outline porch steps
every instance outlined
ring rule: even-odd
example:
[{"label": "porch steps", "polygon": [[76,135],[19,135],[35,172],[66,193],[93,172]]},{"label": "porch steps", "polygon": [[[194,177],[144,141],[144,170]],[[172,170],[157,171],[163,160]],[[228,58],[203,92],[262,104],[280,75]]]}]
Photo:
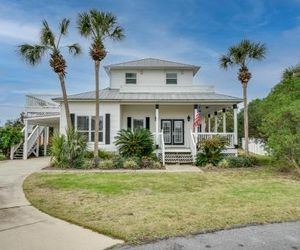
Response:
[{"label": "porch steps", "polygon": [[[166,149],[165,152],[165,163],[168,164],[192,164],[193,162],[193,158],[190,149],[182,148],[174,148],[170,149]],[[158,155],[160,159],[162,162],[162,155],[160,151]]]},{"label": "porch steps", "polygon": [[13,156],[13,159],[23,159],[23,143],[16,151]]}]

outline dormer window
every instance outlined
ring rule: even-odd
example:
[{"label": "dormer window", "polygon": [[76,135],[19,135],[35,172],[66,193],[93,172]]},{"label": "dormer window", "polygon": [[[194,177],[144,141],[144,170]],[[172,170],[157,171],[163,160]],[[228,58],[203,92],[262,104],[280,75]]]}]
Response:
[{"label": "dormer window", "polygon": [[125,80],[126,84],[136,84],[137,80],[136,77],[136,73],[125,73]]},{"label": "dormer window", "polygon": [[177,84],[177,73],[166,73],[166,84]]}]

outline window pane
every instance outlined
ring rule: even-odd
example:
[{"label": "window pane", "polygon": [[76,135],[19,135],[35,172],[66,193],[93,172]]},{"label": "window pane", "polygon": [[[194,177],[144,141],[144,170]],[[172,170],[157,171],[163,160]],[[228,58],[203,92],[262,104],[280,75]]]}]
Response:
[{"label": "window pane", "polygon": [[144,120],[142,119],[133,119],[133,129],[139,129],[144,128]]},{"label": "window pane", "polygon": [[89,130],[89,117],[87,116],[77,116],[77,130]]},{"label": "window pane", "polygon": [[169,84],[177,84],[177,73],[166,73],[166,83]]},{"label": "window pane", "polygon": [[126,83],[127,84],[136,84],[136,73],[125,73]]},{"label": "window pane", "polygon": [[136,84],[136,79],[126,79],[126,84]]},{"label": "window pane", "polygon": [[177,79],[177,73],[167,73],[166,76],[167,80],[169,78]]},{"label": "window pane", "polygon": [[[103,130],[103,116],[100,116],[99,119],[99,129],[100,131]],[[93,116],[91,122],[91,130],[95,130],[95,116]]]},{"label": "window pane", "polygon": [[177,84],[177,79],[167,79],[166,83],[169,84]]},{"label": "window pane", "polygon": [[[99,142],[103,142],[103,132],[99,132]],[[91,141],[94,141],[94,138],[95,132],[91,132]]]},{"label": "window pane", "polygon": [[126,73],[126,78],[136,78],[136,73]]}]

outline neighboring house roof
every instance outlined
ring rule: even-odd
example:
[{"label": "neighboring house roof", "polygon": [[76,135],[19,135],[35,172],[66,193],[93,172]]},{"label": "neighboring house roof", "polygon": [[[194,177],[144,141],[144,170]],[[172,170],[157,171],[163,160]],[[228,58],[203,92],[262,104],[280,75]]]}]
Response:
[{"label": "neighboring house roof", "polygon": [[[203,101],[210,102],[221,102],[238,103],[242,101],[242,99],[226,95],[214,93],[215,92],[204,93],[206,92],[190,93],[187,92],[181,93],[170,92],[166,93],[123,93],[118,90],[120,89],[111,89],[107,88],[100,91],[100,97],[99,97],[101,101],[140,102],[150,102],[154,101],[165,102],[181,103],[186,102],[186,103]],[[92,91],[68,96],[68,101],[86,101],[95,100],[95,91]],[[53,101],[62,101],[62,97],[58,98],[54,98]]]},{"label": "neighboring house roof", "polygon": [[29,104],[28,102],[27,105],[31,105],[34,104],[38,106],[57,106],[58,104],[52,100],[55,98],[59,98],[61,96],[57,94],[27,94],[26,96],[28,100]]},{"label": "neighboring house roof", "polygon": [[146,58],[144,59],[138,60],[125,62],[121,63],[108,65],[104,66],[105,69],[107,73],[109,73],[111,69],[188,69],[193,70],[193,74],[195,75],[201,67],[194,65],[186,64],[175,62],[164,60],[152,58]]}]

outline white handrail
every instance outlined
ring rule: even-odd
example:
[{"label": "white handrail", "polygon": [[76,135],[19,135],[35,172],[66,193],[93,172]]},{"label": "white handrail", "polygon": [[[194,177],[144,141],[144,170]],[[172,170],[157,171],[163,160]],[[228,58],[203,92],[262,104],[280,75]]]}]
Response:
[{"label": "white handrail", "polygon": [[164,138],[163,129],[160,134],[161,138],[161,145],[162,159],[163,166],[165,166],[165,145]]},{"label": "white handrail", "polygon": [[[24,140],[23,139],[17,144],[12,146],[10,150],[10,159],[13,160],[14,154],[22,144]],[[25,126],[24,126],[21,131],[21,132],[24,136],[25,129]]]},{"label": "white handrail", "polygon": [[44,128],[44,127],[39,126],[37,125],[29,136],[27,142],[27,152],[23,152],[26,153],[27,153],[27,155],[30,153],[37,140],[42,132]]}]

